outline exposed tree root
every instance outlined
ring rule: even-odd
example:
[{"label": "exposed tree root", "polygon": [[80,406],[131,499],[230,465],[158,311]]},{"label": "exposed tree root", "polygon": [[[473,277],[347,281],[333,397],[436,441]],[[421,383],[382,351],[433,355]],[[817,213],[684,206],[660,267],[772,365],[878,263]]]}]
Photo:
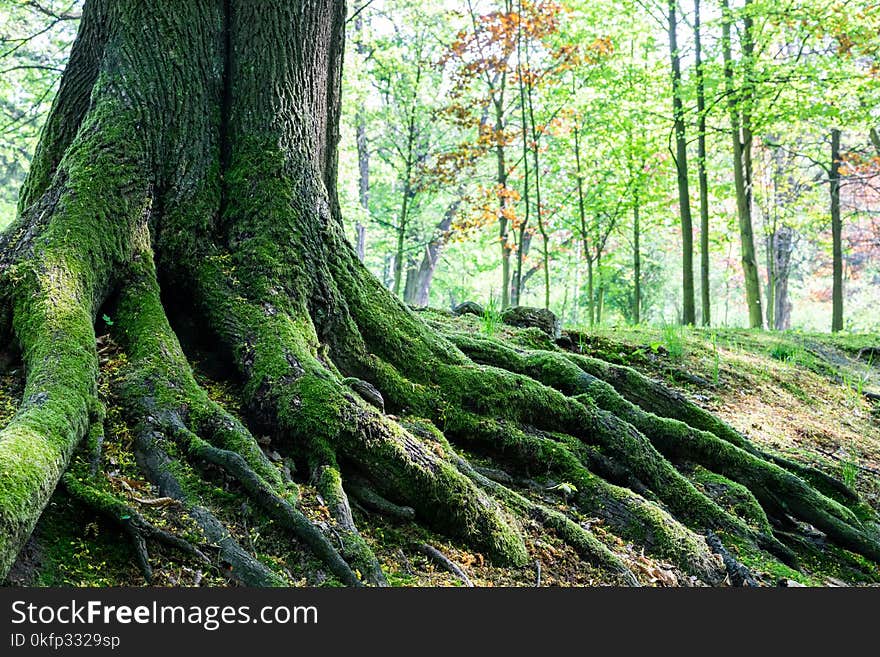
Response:
[{"label": "exposed tree root", "polygon": [[324,500],[336,522],[334,531],[339,537],[342,544],[341,553],[352,566],[368,583],[380,586],[387,586],[387,582],[375,554],[360,534],[355,524],[348,498],[343,488],[340,473],[332,466],[325,465],[316,468],[313,478],[319,493]]},{"label": "exposed tree root", "polygon": [[365,479],[356,475],[347,475],[347,481],[349,490],[358,503],[370,510],[401,521],[411,521],[415,519],[415,510],[410,507],[402,506],[393,503],[379,495]]},{"label": "exposed tree root", "polygon": [[710,531],[707,536],[707,543],[711,546],[712,550],[721,556],[731,581],[734,586],[747,587],[757,587],[758,584],[750,570],[732,556],[717,535]]},{"label": "exposed tree root", "polygon": [[511,488],[485,476],[467,460],[456,453],[446,437],[427,421],[411,418],[404,422],[415,434],[429,441],[435,441],[443,447],[447,455],[456,465],[460,471],[482,488],[512,509],[536,520],[554,531],[585,560],[619,575],[622,581],[628,586],[638,586],[638,580],[619,558],[604,544],[593,535],[564,514],[539,503],[534,502]]},{"label": "exposed tree root", "polygon": [[152,582],[153,570],[149,560],[147,541],[152,540],[165,544],[191,557],[196,558],[209,566],[213,566],[211,560],[190,542],[155,525],[147,520],[133,508],[112,494],[77,478],[73,472],[67,471],[62,479],[65,487],[72,496],[121,527],[130,538],[138,565],[148,584]]},{"label": "exposed tree root", "polygon": [[437,549],[432,546],[423,543],[419,548],[424,554],[442,566],[452,574],[459,578],[465,587],[473,588],[474,584],[462,569]]},{"label": "exposed tree root", "polygon": [[206,543],[217,549],[221,570],[229,577],[247,586],[284,586],[284,580],[256,559],[243,548],[219,519],[203,505],[192,502],[190,491],[197,483],[190,480],[184,468],[167,454],[162,445],[170,443],[165,437],[144,427],[136,433],[134,446],[138,464],[148,478],[163,494],[178,500],[182,503],[189,517],[193,519],[203,533]]},{"label": "exposed tree root", "polygon": [[[117,304],[118,321],[122,327],[120,339],[129,357],[131,370],[123,378],[122,393],[130,407],[129,412],[142,423],[175,439],[182,451],[197,462],[212,464],[220,468],[285,529],[304,542],[342,582],[348,585],[359,585],[358,578],[326,537],[295,506],[295,495],[276,468],[266,458],[256,441],[242,425],[208,397],[196,382],[178,342],[167,322],[161,305],[150,254],[144,253],[132,268],[132,275],[123,288]],[[203,432],[220,446],[212,445],[196,433],[190,426]],[[156,353],[162,354],[160,361],[155,358]]]},{"label": "exposed tree root", "polygon": [[[477,361],[501,366],[508,370],[529,375],[570,395],[578,395],[577,399],[588,405],[595,404],[631,425],[647,436],[663,455],[676,462],[695,462],[744,485],[759,501],[769,516],[791,514],[814,525],[843,547],[859,553],[876,561],[880,556],[880,542],[851,510],[818,492],[797,476],[777,465],[759,457],[753,448],[743,449],[736,444],[746,445],[746,440],[727,427],[722,432],[735,437],[725,441],[709,431],[695,429],[681,421],[656,416],[620,395],[613,386],[572,365],[569,357],[550,352],[519,352],[497,342],[454,335],[455,342]],[[584,359],[578,358],[574,364],[581,364]],[[716,419],[713,424],[725,427]]]},{"label": "exposed tree root", "polygon": [[650,379],[634,369],[577,354],[565,354],[567,358],[585,372],[611,385],[619,395],[645,411],[660,417],[678,420],[694,429],[707,432],[763,459],[771,461],[808,481],[822,493],[847,505],[859,505],[858,495],[840,481],[817,469],[774,454],[768,454],[758,448],[745,437],[721,419],[691,402],[675,390]]}]

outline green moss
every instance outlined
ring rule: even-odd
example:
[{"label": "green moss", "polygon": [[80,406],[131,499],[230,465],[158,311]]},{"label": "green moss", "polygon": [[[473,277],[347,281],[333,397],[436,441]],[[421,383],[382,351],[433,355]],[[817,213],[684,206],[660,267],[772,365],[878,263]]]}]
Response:
[{"label": "green moss", "polygon": [[772,532],[766,514],[752,493],[745,486],[698,466],[693,471],[692,478],[701,490],[727,511],[740,518],[755,530],[770,536]]}]

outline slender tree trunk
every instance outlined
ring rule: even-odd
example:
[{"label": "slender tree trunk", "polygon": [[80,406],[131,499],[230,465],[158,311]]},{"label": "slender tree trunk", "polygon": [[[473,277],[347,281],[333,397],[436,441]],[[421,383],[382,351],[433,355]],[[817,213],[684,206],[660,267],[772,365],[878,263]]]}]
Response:
[{"label": "slender tree trunk", "polygon": [[588,305],[589,327],[594,326],[595,318],[593,271],[593,259],[586,217],[586,206],[583,188],[583,175],[580,145],[580,130],[576,125],[573,132],[574,142],[574,149],[576,168],[576,184],[578,196],[578,212],[579,224],[584,256],[586,260],[588,269]]},{"label": "slender tree trunk", "polygon": [[789,295],[789,283],[791,267],[791,258],[794,248],[794,244],[796,235],[794,229],[784,224],[777,228],[774,233],[772,250],[774,261],[773,265],[774,277],[773,298],[774,308],[772,321],[769,325],[780,331],[790,330],[791,326],[791,317],[792,305]]},{"label": "slender tree trunk", "polygon": [[843,260],[841,208],[840,204],[840,194],[841,180],[840,169],[842,165],[840,150],[841,131],[837,129],[833,129],[831,135],[830,192],[830,208],[832,231],[833,258],[832,321],[832,332],[842,331],[844,327]]},{"label": "slender tree trunk", "polygon": [[498,91],[498,97],[494,99],[495,115],[495,129],[497,142],[496,149],[496,181],[498,188],[499,218],[498,222],[499,232],[499,241],[502,258],[501,304],[502,308],[507,308],[510,304],[511,269],[510,264],[511,249],[509,231],[509,220],[507,216],[508,200],[508,174],[506,160],[506,151],[502,136],[506,128],[504,101],[504,81]]},{"label": "slender tree trunk", "polygon": [[534,184],[535,196],[535,208],[538,226],[542,239],[543,246],[542,251],[542,256],[544,280],[544,309],[550,309],[550,271],[549,236],[544,221],[542,211],[540,160],[540,138],[535,121],[532,84],[527,84],[527,92],[529,121],[531,128]]},{"label": "slender tree trunk", "polygon": [[[529,250],[531,240],[527,233],[529,228],[531,208],[530,203],[530,173],[528,153],[528,126],[526,105],[525,78],[525,72],[522,56],[523,50],[526,45],[523,38],[522,21],[517,23],[517,61],[516,68],[521,126],[522,161],[523,171],[523,217],[518,228],[518,244],[514,280],[512,285],[511,304],[518,307],[524,284],[523,275],[523,261]],[[521,16],[523,12],[522,0],[518,1],[518,12]]]},{"label": "slender tree trunk", "polygon": [[633,272],[634,282],[632,312],[634,325],[639,325],[641,321],[641,258],[640,241],[641,237],[640,226],[640,198],[637,190],[634,196],[633,211]]},{"label": "slender tree trunk", "polygon": [[[358,155],[359,181],[359,202],[365,213],[369,216],[369,149],[367,139],[365,118],[363,112],[359,111],[356,118],[356,139]],[[359,260],[363,263],[366,253],[366,226],[358,220],[355,225],[356,233],[356,252]]]},{"label": "slender tree trunk", "polygon": [[[366,115],[363,108],[359,107],[356,113],[356,143],[358,159],[358,171],[359,177],[358,182],[359,202],[366,215],[369,216],[370,156],[366,122]],[[354,21],[355,43],[356,50],[360,56],[366,56],[366,49],[363,43],[362,36],[364,22],[362,7],[356,5],[354,9],[357,13]],[[356,237],[355,249],[359,260],[363,263],[366,253],[366,227],[358,220],[355,225]]]},{"label": "slender tree trunk", "polygon": [[596,313],[596,324],[602,324],[605,288],[604,278],[602,272],[602,250],[600,247],[596,252],[596,275],[598,279],[598,288],[597,299],[595,307]]},{"label": "slender tree trunk", "polygon": [[707,163],[706,130],[706,113],[704,75],[702,55],[701,10],[701,0],[695,0],[695,20],[694,24],[698,123],[698,162],[700,205],[700,247],[701,261],[700,265],[701,281],[701,318],[703,326],[711,326],[711,304],[709,238],[709,209]]},{"label": "slender tree trunk", "polygon": [[410,207],[415,195],[415,190],[413,178],[415,163],[415,150],[417,135],[416,114],[418,99],[417,95],[419,89],[422,70],[420,61],[417,69],[416,78],[412,95],[407,128],[407,137],[405,155],[402,198],[400,214],[398,219],[397,230],[396,252],[394,267],[394,279],[392,291],[396,295],[400,295],[403,276],[404,256],[409,220]]},{"label": "slender tree trunk", "polygon": [[683,304],[682,323],[686,325],[694,325],[696,321],[695,312],[694,278],[693,265],[693,232],[688,175],[687,146],[682,90],[681,62],[677,37],[677,18],[676,14],[677,0],[668,0],[668,23],[672,76],[672,90],[674,125],[676,150],[675,157],[679,195],[682,241],[682,282]]},{"label": "slender tree trunk", "polygon": [[596,318],[596,313],[594,273],[594,259],[591,253],[589,253],[586,258],[587,262],[587,280],[588,302],[589,326],[594,327],[597,321]]},{"label": "slender tree trunk", "polygon": [[[722,24],[722,44],[726,89],[729,99],[730,120],[733,146],[734,176],[741,241],[741,256],[745,281],[747,309],[751,328],[762,328],[763,322],[759,275],[755,249],[752,216],[752,179],[751,154],[752,140],[749,112],[742,104],[750,102],[749,83],[752,51],[751,38],[752,19],[745,18],[743,36],[743,52],[746,81],[744,89],[736,94],[734,83],[734,68],[731,45],[731,30],[733,19],[728,0],[722,0],[723,19]],[[747,10],[751,4],[746,1]]]},{"label": "slender tree trunk", "polygon": [[431,239],[426,247],[420,264],[415,271],[414,282],[410,295],[404,300],[408,303],[417,307],[427,307],[429,303],[431,285],[443,249],[449,238],[450,230],[461,203],[461,195],[464,190],[460,189],[455,199],[450,205],[436,228],[435,234]]}]

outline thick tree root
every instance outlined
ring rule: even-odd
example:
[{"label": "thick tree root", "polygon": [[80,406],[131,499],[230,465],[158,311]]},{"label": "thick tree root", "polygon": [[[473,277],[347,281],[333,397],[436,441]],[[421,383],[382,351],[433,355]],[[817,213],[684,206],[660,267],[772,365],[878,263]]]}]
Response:
[{"label": "thick tree root", "polygon": [[[528,433],[513,425],[473,417],[470,428],[447,433],[458,442],[469,445],[477,451],[493,455],[497,459],[516,467],[528,475],[552,474],[558,479],[573,486],[575,503],[582,513],[602,519],[614,533],[645,548],[656,555],[670,560],[683,570],[711,583],[718,583],[723,577],[718,561],[713,558],[704,540],[664,510],[628,488],[613,485],[592,473],[568,445],[548,437]],[[562,523],[560,518],[548,518],[555,525]]]},{"label": "thick tree root", "polygon": [[720,555],[723,560],[732,584],[739,587],[757,587],[758,583],[755,579],[751,571],[731,555],[717,535],[710,531],[707,536],[707,542],[714,552]]},{"label": "thick tree root", "polygon": [[134,444],[138,464],[148,478],[163,494],[180,501],[188,514],[196,523],[204,534],[207,543],[217,548],[222,571],[229,577],[247,586],[284,586],[284,580],[243,549],[220,520],[205,507],[191,501],[191,496],[187,491],[195,482],[187,481],[183,475],[184,469],[170,457],[161,446],[169,441],[159,433],[143,427],[137,432]]},{"label": "thick tree root", "polygon": [[393,503],[378,494],[370,484],[363,478],[356,475],[349,475],[346,477],[348,490],[357,502],[367,509],[401,521],[412,521],[416,518],[415,510],[410,507],[402,506]]},{"label": "thick tree root", "polygon": [[691,402],[675,390],[650,379],[634,369],[605,362],[601,360],[577,354],[565,354],[566,358],[585,372],[611,385],[618,394],[628,401],[642,409],[659,417],[677,420],[697,430],[710,433],[758,457],[772,462],[803,478],[825,495],[848,505],[859,505],[859,499],[856,493],[840,481],[813,467],[801,464],[781,456],[769,454],[759,449],[745,437],[724,421]]},{"label": "thick tree root", "polygon": [[[168,323],[161,305],[149,254],[144,254],[133,268],[133,275],[120,294],[117,306],[118,324],[123,327],[118,338],[128,354],[130,366],[119,386],[133,419],[175,439],[185,453],[195,460],[218,466],[232,478],[280,525],[306,544],[344,584],[359,585],[357,577],[325,536],[285,496],[293,496],[291,490],[277,469],[268,461],[256,441],[242,425],[210,399],[195,381],[188,363]],[[197,434],[190,426],[200,429],[220,446],[212,445]],[[160,362],[154,357],[157,353],[164,355]]]},{"label": "thick tree root", "polygon": [[285,444],[307,462],[322,464],[349,463],[370,480],[373,488],[383,497],[398,505],[412,508],[420,519],[450,535],[460,537],[502,562],[521,564],[527,560],[526,548],[513,520],[490,498],[452,466],[394,422],[353,394],[328,358],[309,345],[310,327],[303,327],[278,308],[255,305],[228,294],[221,273],[210,261],[206,263],[202,278],[205,284],[203,309],[240,366],[245,383],[244,395],[259,425],[271,428],[279,444]]},{"label": "thick tree root", "polygon": [[[654,415],[619,395],[614,387],[573,365],[566,356],[550,352],[518,352],[508,347],[485,340],[459,338],[456,342],[477,361],[502,366],[550,385],[588,405],[594,404],[634,427],[650,439],[653,445],[666,457],[676,462],[695,462],[743,485],[752,492],[770,517],[791,514],[812,524],[840,545],[880,562],[880,543],[851,510],[815,490],[798,477],[775,464],[762,459],[751,450],[746,450],[707,431],[695,429],[680,421]],[[743,444],[744,439],[737,434],[737,441]]]},{"label": "thick tree root", "polygon": [[639,586],[638,580],[619,558],[608,547],[589,532],[562,513],[531,500],[507,486],[484,475],[466,459],[457,454],[444,435],[427,421],[416,418],[409,418],[403,422],[416,435],[428,441],[435,441],[443,447],[447,457],[455,464],[458,469],[476,484],[512,509],[534,519],[557,533],[559,537],[574,549],[582,559],[617,574],[623,583],[629,586]]}]

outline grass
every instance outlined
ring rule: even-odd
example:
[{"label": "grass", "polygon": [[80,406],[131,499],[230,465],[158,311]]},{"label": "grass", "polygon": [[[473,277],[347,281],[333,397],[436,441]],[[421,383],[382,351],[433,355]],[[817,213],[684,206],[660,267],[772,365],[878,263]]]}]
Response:
[{"label": "grass", "polygon": [[799,344],[788,342],[779,342],[771,347],[769,352],[770,356],[776,360],[790,364],[798,364],[806,362],[806,353],[803,347]]},{"label": "grass", "polygon": [[501,315],[496,301],[494,296],[490,296],[489,300],[484,308],[481,320],[482,332],[488,337],[492,337],[497,333],[499,324],[501,323]]},{"label": "grass", "polygon": [[662,328],[662,333],[663,343],[672,359],[679,360],[685,355],[685,327],[673,324],[665,324]]}]

